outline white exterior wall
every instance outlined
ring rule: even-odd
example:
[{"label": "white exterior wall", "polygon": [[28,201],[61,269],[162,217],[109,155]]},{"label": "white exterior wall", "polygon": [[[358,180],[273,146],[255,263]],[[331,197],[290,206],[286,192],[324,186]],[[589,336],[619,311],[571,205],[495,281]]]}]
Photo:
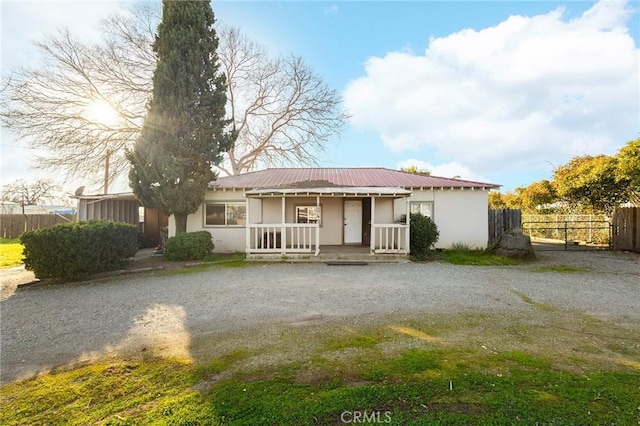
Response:
[{"label": "white exterior wall", "polygon": [[457,242],[466,244],[473,248],[486,248],[488,240],[488,190],[477,189],[473,190],[466,188],[462,190],[446,188],[431,190],[414,190],[410,201],[433,201],[433,218],[440,233],[439,241],[435,244],[437,248],[450,248],[452,244]]},{"label": "white exterior wall", "polygon": [[[488,240],[488,190],[474,189],[437,189],[414,190],[409,201],[433,201],[433,218],[440,232],[440,238],[436,244],[436,248],[450,248],[452,244],[458,242],[466,244],[473,248],[485,248]],[[245,248],[245,226],[204,226],[204,210],[202,206],[197,212],[189,216],[187,232],[206,230],[211,233],[215,246],[214,252],[243,252]],[[343,210],[343,197],[321,197],[322,214],[321,245],[338,245],[343,244],[344,215]],[[266,197],[259,199],[249,199],[249,207],[250,223],[281,223],[281,205],[282,201],[280,197]],[[375,198],[375,223],[394,223],[406,212],[406,198]],[[246,201],[243,191],[208,191],[204,201],[233,202]],[[294,223],[295,205],[316,205],[316,196],[286,198],[286,222]],[[175,222],[173,216],[169,220],[169,235],[175,235]]]},{"label": "white exterior wall", "polygon": [[[320,245],[337,245],[342,244],[343,220],[343,212],[342,199],[333,197],[321,197],[320,200],[322,220],[321,218],[320,241]],[[281,207],[282,199],[278,197],[263,199],[262,211],[263,223],[281,223]],[[317,205],[317,201],[316,197],[285,197],[285,223],[295,223],[295,207],[300,205],[313,206]]]},{"label": "white exterior wall", "polygon": [[[205,226],[204,204],[208,202],[245,202],[244,191],[236,191],[228,190],[226,191],[208,191],[205,195],[205,201],[195,213],[189,215],[187,223],[187,232],[193,232],[205,230],[211,233],[215,248],[214,252],[222,253],[235,252],[245,252],[245,226]],[[259,200],[252,200],[249,213],[253,219],[255,212],[251,210],[260,211]],[[175,219],[173,215],[169,219],[169,236],[175,236]]]},{"label": "white exterior wall", "polygon": [[380,198],[376,197],[375,199],[374,222],[386,224],[394,222],[394,199],[390,198]]}]

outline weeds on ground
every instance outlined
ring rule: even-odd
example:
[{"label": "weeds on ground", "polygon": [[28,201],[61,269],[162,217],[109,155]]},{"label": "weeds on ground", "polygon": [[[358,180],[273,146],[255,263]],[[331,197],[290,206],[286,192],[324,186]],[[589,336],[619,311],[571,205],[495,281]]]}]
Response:
[{"label": "weeds on ground", "polygon": [[161,272],[161,275],[168,276],[197,273],[217,268],[237,268],[247,266],[244,253],[235,253],[231,254],[212,254],[207,256],[203,261],[186,265],[182,268],[178,269],[173,269]]},{"label": "weeds on ground", "polygon": [[501,266],[518,265],[523,263],[523,260],[498,255],[486,250],[463,250],[463,251],[451,249],[443,251],[443,261],[457,265],[469,265],[492,266]]},{"label": "weeds on ground", "polygon": [[568,266],[569,265],[548,265],[546,266],[540,266],[533,268],[533,272],[547,272],[568,273],[580,273],[589,272],[588,268]]}]

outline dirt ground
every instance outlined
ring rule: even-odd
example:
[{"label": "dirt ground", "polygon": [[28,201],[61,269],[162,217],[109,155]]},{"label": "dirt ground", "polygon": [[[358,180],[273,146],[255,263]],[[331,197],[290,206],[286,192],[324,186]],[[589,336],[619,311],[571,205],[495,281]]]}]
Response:
[{"label": "dirt ground", "polygon": [[[359,266],[328,266],[323,264],[255,263],[243,268],[214,268],[187,274],[148,273],[154,270],[185,267],[194,262],[170,263],[160,258],[142,257],[128,265],[128,269],[73,283],[42,282],[32,286],[33,275],[20,267],[1,271],[3,287],[0,379],[12,381],[60,366],[112,356],[169,356],[201,362],[240,346],[267,355],[254,358],[251,363],[264,363],[304,357],[306,342],[314,343],[312,336],[345,331],[377,326],[393,334],[412,327],[431,331],[447,344],[470,343],[489,348],[526,348],[544,354],[555,351],[570,360],[574,354],[596,353],[605,362],[640,363],[637,334],[640,324],[637,302],[640,279],[640,254],[601,252],[540,253],[538,261],[510,267],[457,266],[437,262]],[[422,340],[411,338],[405,344],[414,345]],[[549,266],[562,266],[560,273]]]}]

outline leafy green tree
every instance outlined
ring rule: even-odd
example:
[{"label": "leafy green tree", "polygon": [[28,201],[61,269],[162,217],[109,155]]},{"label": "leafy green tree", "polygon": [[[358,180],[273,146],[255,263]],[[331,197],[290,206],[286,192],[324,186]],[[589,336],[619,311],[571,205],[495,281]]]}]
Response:
[{"label": "leafy green tree", "polygon": [[488,199],[489,209],[503,209],[507,208],[507,206],[502,193],[495,191],[490,191]]},{"label": "leafy green tree", "polygon": [[546,180],[541,180],[524,187],[516,188],[516,195],[519,201],[520,207],[524,212],[538,212],[545,206],[553,203],[557,201],[557,195],[555,189],[550,181]]},{"label": "leafy green tree", "polygon": [[403,172],[422,175],[425,176],[429,176],[431,175],[431,171],[427,169],[420,169],[415,165],[411,165],[406,167],[402,167],[399,169]]},{"label": "leafy green tree", "polygon": [[629,180],[617,178],[618,161],[616,157],[601,155],[597,156],[586,156],[574,157],[570,162],[555,170],[553,183],[558,195],[571,205],[583,211],[610,213],[614,207],[629,200]]},{"label": "leafy green tree", "polygon": [[617,165],[616,176],[618,180],[624,182],[625,180],[629,181],[630,188],[635,194],[640,195],[640,138],[629,142],[617,152]]},{"label": "leafy green tree", "polygon": [[217,53],[218,41],[214,28],[214,14],[209,1],[177,1],[163,0],[163,16],[153,48],[157,56],[157,63],[153,78],[153,93],[139,139],[127,155],[132,167],[129,175],[130,185],[144,206],[157,209],[167,215],[175,215],[176,234],[186,232],[188,214],[195,212],[202,203],[209,183],[218,176],[211,169],[222,161],[222,153],[232,145],[233,134],[227,131],[229,121],[225,120],[226,84],[224,76],[219,72]]}]

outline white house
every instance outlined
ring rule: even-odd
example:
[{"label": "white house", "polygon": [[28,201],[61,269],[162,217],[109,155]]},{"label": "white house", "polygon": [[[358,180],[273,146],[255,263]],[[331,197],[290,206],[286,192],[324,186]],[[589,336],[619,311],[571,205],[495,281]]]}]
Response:
[{"label": "white house", "polygon": [[[305,254],[312,255],[361,247],[364,252],[372,254],[409,254],[409,224],[403,221],[408,212],[419,212],[432,218],[441,232],[436,248],[446,248],[459,241],[472,247],[486,247],[488,239],[488,192],[500,185],[416,174],[382,168],[275,168],[221,178],[211,183],[202,207],[188,218],[187,232],[206,230],[212,234],[216,252],[246,252],[248,256]],[[172,216],[169,222],[169,235],[175,235],[175,223]]]}]

